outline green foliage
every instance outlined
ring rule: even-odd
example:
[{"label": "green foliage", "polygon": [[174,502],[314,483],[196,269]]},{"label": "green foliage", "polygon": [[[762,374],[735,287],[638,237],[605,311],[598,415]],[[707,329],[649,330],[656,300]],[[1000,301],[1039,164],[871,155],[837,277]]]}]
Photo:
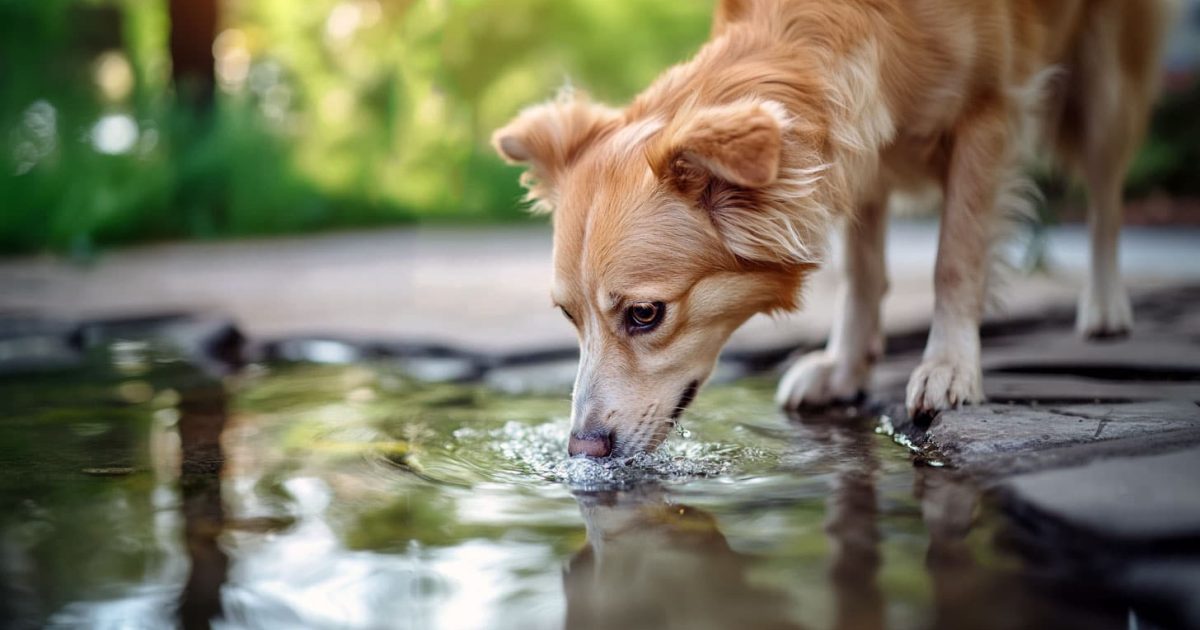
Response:
[{"label": "green foliage", "polygon": [[[51,249],[86,256],[99,246],[149,240],[260,235],[420,221],[453,222],[522,220],[517,170],[501,163],[486,144],[490,133],[526,105],[545,99],[568,81],[611,103],[625,102],[666,67],[687,58],[707,36],[713,0],[310,0],[231,0],[221,3],[221,31],[213,46],[219,81],[216,106],[206,114],[193,113],[175,101],[170,74],[167,1],[157,0],[0,0],[0,254]],[[1194,117],[1197,89],[1172,98],[1163,109],[1130,177],[1130,192],[1197,193],[1191,170],[1200,143]],[[114,133],[101,152],[103,130]]]},{"label": "green foliage", "polygon": [[1200,81],[1194,81],[1190,89],[1181,92],[1165,95],[1155,114],[1145,143],[1131,167],[1127,182],[1128,192],[1133,195],[1143,195],[1158,190],[1173,194],[1200,195],[1200,180],[1197,176],[1197,166],[1200,162],[1200,118],[1197,114],[1200,109]]},{"label": "green foliage", "polygon": [[[486,145],[489,134],[526,104],[550,97],[568,78],[603,99],[625,100],[669,64],[686,57],[706,37],[711,2],[506,0],[406,1],[340,0],[224,2],[223,30],[214,45],[219,82],[217,106],[208,114],[196,115],[174,101],[169,73],[167,3],[132,0],[17,2],[0,0],[0,148],[0,254],[49,248],[87,256],[96,246],[148,240],[269,234],[414,221],[491,221],[523,218],[516,170],[502,164]],[[135,141],[100,152],[96,124],[105,114],[134,124]],[[120,90],[121,72],[132,77],[132,88]]]}]

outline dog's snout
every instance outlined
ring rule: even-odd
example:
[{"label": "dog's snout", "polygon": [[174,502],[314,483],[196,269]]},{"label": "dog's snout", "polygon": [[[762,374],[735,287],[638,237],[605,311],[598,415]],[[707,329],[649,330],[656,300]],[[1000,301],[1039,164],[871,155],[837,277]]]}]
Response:
[{"label": "dog's snout", "polygon": [[612,436],[610,431],[587,431],[589,432],[573,433],[570,437],[568,445],[568,452],[570,456],[583,455],[590,457],[607,457],[612,451]]}]

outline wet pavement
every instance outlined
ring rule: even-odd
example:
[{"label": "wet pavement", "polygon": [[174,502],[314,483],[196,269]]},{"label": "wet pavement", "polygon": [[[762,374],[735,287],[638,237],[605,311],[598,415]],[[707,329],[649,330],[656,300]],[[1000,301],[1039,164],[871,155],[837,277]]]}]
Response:
[{"label": "wet pavement", "polygon": [[954,470],[926,465],[879,430],[878,417],[868,410],[816,417],[782,417],[772,407],[772,378],[747,378],[708,389],[690,412],[683,431],[653,458],[601,463],[563,458],[565,397],[558,395],[509,394],[478,384],[423,381],[392,361],[193,363],[160,338],[136,339],[127,326],[120,337],[93,332],[76,364],[10,374],[0,384],[6,405],[0,413],[0,616],[6,628],[234,627],[455,628],[1109,628],[1174,626],[1188,623],[1187,599],[1147,597],[1144,580],[1100,591],[1078,559],[1029,552],[1027,520]]},{"label": "wet pavement", "polygon": [[[1130,338],[1089,344],[1072,336],[1065,324],[1039,324],[995,329],[986,337],[983,355],[984,386],[989,403],[944,413],[928,425],[912,423],[894,406],[888,410],[896,432],[932,458],[989,480],[1045,469],[1078,466],[1096,460],[1186,450],[1200,443],[1200,304],[1200,286],[1182,286],[1146,297],[1136,307],[1138,322]],[[875,375],[874,391],[882,402],[901,398],[909,372],[920,356],[900,351],[886,360]],[[1200,502],[1200,492],[1184,492],[1175,497],[1180,503]],[[1194,470],[1200,474],[1200,456],[1196,456]]]},{"label": "wet pavement", "polygon": [[892,329],[870,402],[829,415],[785,418],[771,404],[774,375],[792,348],[766,337],[733,347],[665,450],[633,461],[600,463],[563,458],[567,398],[576,360],[572,345],[518,343],[474,346],[357,334],[260,334],[232,318],[181,311],[95,319],[7,312],[0,323],[0,627],[470,627],[1138,628],[1200,627],[1200,485],[1200,286],[1176,285],[1135,292],[1138,323],[1131,339],[1098,345],[1074,340],[1067,302],[988,322],[983,331],[985,384],[991,404],[945,413],[927,427],[907,423],[896,406],[925,338],[922,327]]}]

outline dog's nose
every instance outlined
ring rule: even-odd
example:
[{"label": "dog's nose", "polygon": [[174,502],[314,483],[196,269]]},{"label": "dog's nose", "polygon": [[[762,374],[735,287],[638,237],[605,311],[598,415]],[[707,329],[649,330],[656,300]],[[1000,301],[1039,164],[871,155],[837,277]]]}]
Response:
[{"label": "dog's nose", "polygon": [[568,452],[570,456],[583,455],[590,457],[606,457],[611,453],[612,447],[611,432],[590,431],[585,433],[575,433],[571,435],[568,445]]}]

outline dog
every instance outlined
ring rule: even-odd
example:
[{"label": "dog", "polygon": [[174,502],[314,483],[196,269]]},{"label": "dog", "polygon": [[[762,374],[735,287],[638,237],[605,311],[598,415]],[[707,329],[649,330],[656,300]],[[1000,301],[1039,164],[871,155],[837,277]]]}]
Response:
[{"label": "dog", "polygon": [[1123,179],[1142,138],[1157,89],[1163,34],[1171,9],[1169,0],[723,0],[715,12],[710,39],[692,60],[670,68],[625,108],[608,107],[572,90],[525,110],[493,135],[492,145],[506,161],[528,167],[522,178],[534,211],[550,212],[553,224],[554,303],[576,327],[582,353],[573,392],[570,455],[622,456],[657,448],[711,372],[727,337],[753,314],[796,310],[806,277],[824,261],[829,229],[841,226],[845,257],[838,315],[826,347],[791,364],[779,384],[777,401],[788,409],[826,406],[861,396],[883,347],[879,306],[887,288],[883,249],[890,196],[932,184],[941,190],[942,212],[934,279],[936,300],[926,349],[906,388],[906,409],[916,417],[983,401],[979,332],[994,229],[1004,215],[1022,205],[1030,183],[1020,170],[1027,145],[1046,147],[1063,170],[1081,180],[1088,192],[1092,266],[1078,308],[1077,331],[1090,338],[1124,335],[1132,325],[1131,305],[1120,281],[1117,254]]}]

